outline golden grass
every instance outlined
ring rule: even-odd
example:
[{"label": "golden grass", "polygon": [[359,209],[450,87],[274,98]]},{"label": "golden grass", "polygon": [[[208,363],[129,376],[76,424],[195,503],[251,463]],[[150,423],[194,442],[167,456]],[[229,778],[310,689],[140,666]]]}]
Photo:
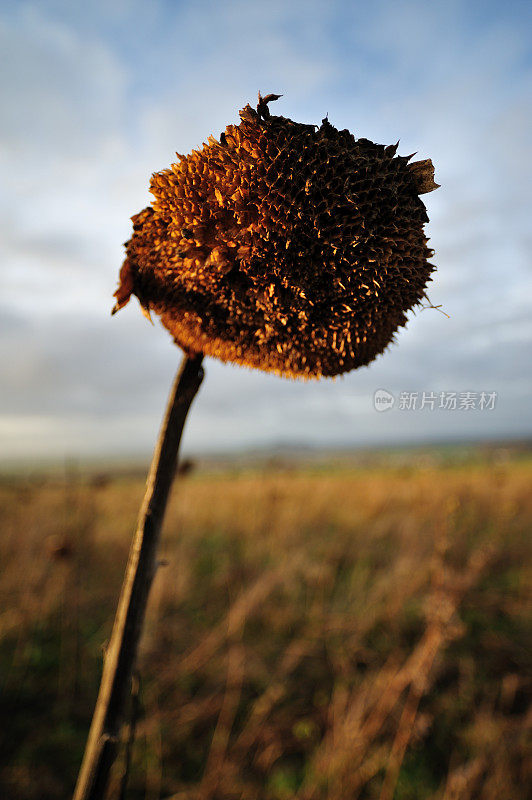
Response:
[{"label": "golden grass", "polygon": [[[518,800],[526,797],[527,697],[529,610],[532,463],[523,460],[494,465],[480,463],[453,469],[441,467],[263,471],[193,475],[180,482],[168,510],[161,566],[155,580],[141,656],[141,702],[128,798],[343,800],[347,798],[463,800]],[[108,633],[142,490],[141,481],[115,479],[109,482],[13,484],[1,485],[0,667],[3,675],[0,786],[2,798],[68,798],[79,764],[99,678],[101,650]],[[120,779],[120,762],[114,777],[114,792]]]}]

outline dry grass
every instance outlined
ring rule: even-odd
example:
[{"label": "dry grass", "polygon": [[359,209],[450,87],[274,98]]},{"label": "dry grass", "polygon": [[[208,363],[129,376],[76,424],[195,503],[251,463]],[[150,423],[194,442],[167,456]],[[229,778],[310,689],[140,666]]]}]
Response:
[{"label": "dry grass", "polygon": [[[529,611],[532,462],[523,459],[493,466],[486,463],[460,467],[388,468],[248,472],[190,476],[181,482],[167,518],[162,565],[156,577],[141,660],[140,707],[127,797],[177,800],[258,799],[340,800],[359,797],[380,800],[519,800],[527,796],[527,696]],[[52,800],[69,797],[80,760],[98,683],[102,648],[109,629],[142,489],[141,481],[116,480],[72,485],[8,483],[0,487],[2,575],[0,581],[0,667],[2,675],[0,793],[1,797]],[[124,760],[114,775],[115,797]]]}]

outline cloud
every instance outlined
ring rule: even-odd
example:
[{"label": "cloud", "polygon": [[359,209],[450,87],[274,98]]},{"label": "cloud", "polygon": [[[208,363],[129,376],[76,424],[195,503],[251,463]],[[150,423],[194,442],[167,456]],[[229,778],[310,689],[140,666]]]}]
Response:
[{"label": "cloud", "polygon": [[[52,0],[38,5],[23,1],[0,12],[0,89],[4,118],[0,142],[2,271],[0,285],[4,315],[0,319],[1,370],[0,441],[4,455],[148,451],[179,354],[159,325],[149,327],[133,303],[112,321],[108,314],[132,214],[149,203],[148,177],[171,161],[175,148],[184,153],[237,118],[237,111],[260,90],[283,92],[278,113],[317,123],[326,114],[339,127],[387,143],[401,139],[400,152],[433,158],[442,189],[426,197],[438,272],[428,294],[451,318],[429,309],[416,314],[388,352],[371,366],[334,382],[302,384],[212,363],[186,433],[191,447],[216,449],[285,440],[358,443],[385,439],[530,433],[528,355],[531,338],[528,301],[532,289],[528,147],[532,116],[526,101],[532,82],[526,25],[519,23],[520,4],[499,8],[459,2],[432,5],[384,0],[371,7],[341,2],[186,3],[176,4],[128,2],[79,5]],[[378,413],[372,407],[373,391],[381,386],[392,391],[497,390],[501,399],[493,415]]]}]

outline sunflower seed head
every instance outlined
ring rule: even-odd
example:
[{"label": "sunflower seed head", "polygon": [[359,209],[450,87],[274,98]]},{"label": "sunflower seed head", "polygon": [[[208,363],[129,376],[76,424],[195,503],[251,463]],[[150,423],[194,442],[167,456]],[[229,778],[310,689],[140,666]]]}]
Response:
[{"label": "sunflower seed head", "polygon": [[385,147],[337,129],[325,118],[319,128],[270,114],[268,105],[277,95],[260,96],[256,110],[247,105],[240,113],[241,124],[227,126],[219,141],[211,137],[202,147],[151,177],[152,205],[133,217],[133,235],[126,245],[126,258],[122,266],[115,310],[123,306],[134,293],[147,313],[155,312],[183,350],[292,377],[334,376],[367,364],[384,351],[406,320],[407,311],[420,303],[434,268],[423,227],[428,218],[419,194],[437,189],[430,160],[409,163],[409,157],[396,156],[397,144]]}]

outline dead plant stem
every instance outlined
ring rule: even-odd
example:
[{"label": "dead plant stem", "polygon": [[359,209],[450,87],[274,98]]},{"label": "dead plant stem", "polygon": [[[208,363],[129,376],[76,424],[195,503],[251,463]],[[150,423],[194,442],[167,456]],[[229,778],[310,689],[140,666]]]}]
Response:
[{"label": "dead plant stem", "polygon": [[175,473],[181,436],[188,411],[203,379],[202,356],[185,356],[176,378],[169,398],[165,416],[154,452],[143,503],[139,515],[137,528],[132,541],[124,580],[109,644],[106,652],[102,678],[83,760],[73,800],[102,800],[108,787],[110,771],[116,756],[131,689],[131,682],[150,589],[156,569],[158,544],[168,498]]}]

